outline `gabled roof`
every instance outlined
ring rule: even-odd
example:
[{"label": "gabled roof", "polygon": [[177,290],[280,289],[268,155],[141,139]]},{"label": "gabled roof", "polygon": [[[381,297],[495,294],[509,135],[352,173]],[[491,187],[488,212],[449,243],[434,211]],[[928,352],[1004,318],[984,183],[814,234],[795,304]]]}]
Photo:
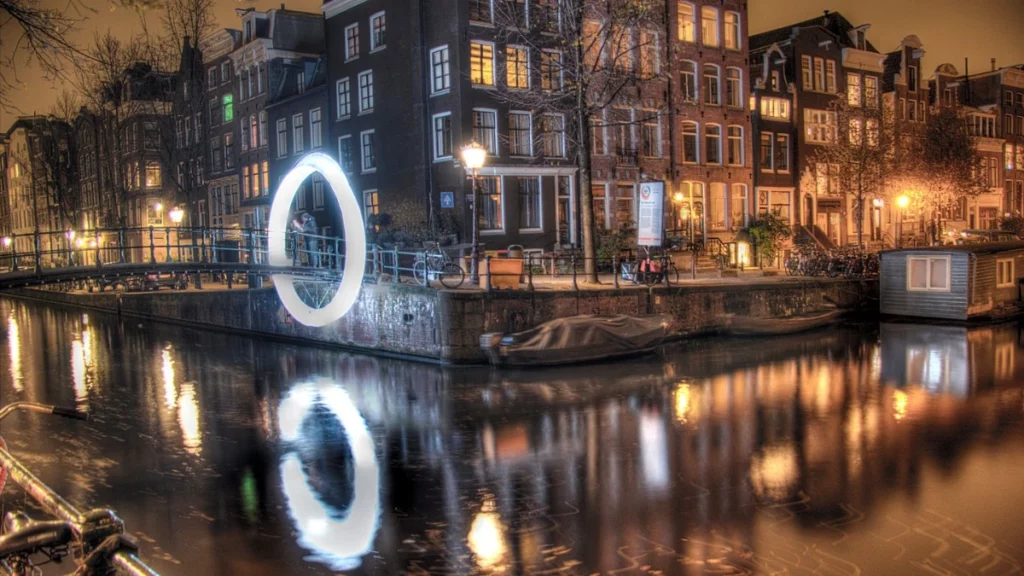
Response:
[{"label": "gabled roof", "polygon": [[895,77],[902,72],[902,49],[886,54],[884,65],[883,80],[883,92],[887,93],[893,91],[895,86]]},{"label": "gabled roof", "polygon": [[[752,51],[769,47],[771,44],[784,42],[791,37],[795,28],[820,27],[830,32],[838,38],[840,46],[849,47],[855,47],[849,38],[849,32],[857,28],[841,14],[837,12],[826,11],[823,15],[783,27],[757,34],[750,37],[749,44]],[[867,42],[866,47],[868,51],[877,52],[874,46]]]}]

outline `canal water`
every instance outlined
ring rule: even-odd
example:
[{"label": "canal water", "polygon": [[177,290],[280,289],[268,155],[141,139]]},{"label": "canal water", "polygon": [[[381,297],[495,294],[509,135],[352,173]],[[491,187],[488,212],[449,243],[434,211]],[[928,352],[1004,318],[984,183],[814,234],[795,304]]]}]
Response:
[{"label": "canal water", "polygon": [[[162,574],[492,573],[573,574],[1010,574],[1024,566],[1024,330],[1016,324],[971,329],[897,324],[853,325],[791,337],[756,340],[711,339],[674,345],[655,357],[599,366],[523,371],[441,367],[372,357],[0,299],[0,403],[26,400],[76,406],[95,415],[88,424],[32,414],[11,416],[0,429],[12,452],[75,505],[115,507],[142,545],[142,556]],[[4,511],[26,507],[26,497],[9,483],[1,496]]]}]

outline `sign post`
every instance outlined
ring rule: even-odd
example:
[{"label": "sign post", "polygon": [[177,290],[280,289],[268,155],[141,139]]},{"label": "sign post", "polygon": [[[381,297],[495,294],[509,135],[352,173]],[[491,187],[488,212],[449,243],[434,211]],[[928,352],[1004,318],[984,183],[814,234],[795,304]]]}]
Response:
[{"label": "sign post", "polygon": [[648,181],[640,183],[638,222],[638,237],[637,242],[639,246],[662,247],[664,239],[664,195],[665,185],[663,181]]}]

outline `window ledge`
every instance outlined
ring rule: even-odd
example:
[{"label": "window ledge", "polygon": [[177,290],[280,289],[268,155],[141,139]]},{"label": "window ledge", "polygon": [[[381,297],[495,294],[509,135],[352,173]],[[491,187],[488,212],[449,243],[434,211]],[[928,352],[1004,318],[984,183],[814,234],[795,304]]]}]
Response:
[{"label": "window ledge", "polygon": [[445,162],[451,161],[453,160],[453,156],[448,155],[450,156],[447,156],[436,158],[433,161],[434,164],[439,164]]},{"label": "window ledge", "polygon": [[529,234],[543,233],[543,229],[541,228],[520,228],[518,233],[531,233]]},{"label": "window ledge", "polygon": [[384,45],[377,46],[371,49],[369,53],[371,54],[379,52],[385,49],[386,48],[386,44]]},{"label": "window ledge", "polygon": [[338,122],[348,120],[352,117],[351,116],[350,114],[348,115],[340,116],[336,118],[337,123]]},{"label": "window ledge", "polygon": [[361,174],[372,174],[376,172],[378,170],[375,168],[371,168],[373,169],[369,169],[361,170]]},{"label": "window ledge", "polygon": [[494,91],[498,88],[494,85],[492,85],[474,84],[471,86],[475,89]]},{"label": "window ledge", "polygon": [[359,56],[357,55],[352,57],[344,59],[344,63],[349,63],[358,60]]},{"label": "window ledge", "polygon": [[445,89],[443,90],[442,90],[431,93],[430,97],[432,98],[438,96],[448,95],[450,93],[450,89]]},{"label": "window ledge", "polygon": [[498,235],[504,235],[505,233],[503,229],[497,229],[493,230],[479,230],[480,235],[489,235],[493,236]]},{"label": "window ledge", "polygon": [[375,111],[372,109],[368,109],[370,110],[360,111],[358,114],[359,116],[363,116],[368,115],[373,113]]},{"label": "window ledge", "polygon": [[493,23],[473,20],[470,20],[470,25],[488,28],[495,28],[495,25]]}]

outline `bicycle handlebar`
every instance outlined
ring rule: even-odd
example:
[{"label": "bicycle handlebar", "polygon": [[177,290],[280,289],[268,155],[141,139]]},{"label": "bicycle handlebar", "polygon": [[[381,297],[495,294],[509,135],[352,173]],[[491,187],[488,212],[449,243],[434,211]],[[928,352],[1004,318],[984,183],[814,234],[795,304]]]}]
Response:
[{"label": "bicycle handlebar", "polygon": [[114,567],[115,573],[125,576],[160,576],[147,566],[132,552],[122,551],[115,554],[111,558],[111,562]]},{"label": "bicycle handlebar", "polygon": [[61,407],[31,402],[16,402],[7,405],[0,409],[0,421],[1,421],[15,411],[20,410],[30,411],[51,414],[68,418],[83,420],[89,420],[88,413],[78,411],[72,408]]}]

